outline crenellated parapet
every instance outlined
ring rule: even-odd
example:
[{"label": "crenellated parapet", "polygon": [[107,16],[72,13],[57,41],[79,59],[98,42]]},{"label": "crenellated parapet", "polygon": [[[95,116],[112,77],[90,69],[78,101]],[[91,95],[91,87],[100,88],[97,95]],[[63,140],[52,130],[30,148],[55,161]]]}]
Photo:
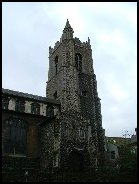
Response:
[{"label": "crenellated parapet", "polygon": [[74,40],[75,45],[77,45],[81,47],[86,49],[91,48],[90,41],[89,37],[88,36],[88,41],[84,42],[81,42],[79,38],[75,37]]},{"label": "crenellated parapet", "polygon": [[61,42],[57,41],[54,46],[54,47],[53,49],[50,45],[49,48],[49,56],[50,56],[54,53],[55,49],[56,51],[59,46],[60,46]]},{"label": "crenellated parapet", "polygon": [[[88,41],[84,42],[81,42],[79,38],[75,37],[74,39],[73,37],[73,40],[75,44],[76,45],[86,49],[91,49],[90,40],[88,37]],[[54,46],[53,49],[50,45],[49,48],[49,56],[51,56],[59,47],[62,43],[62,36],[60,40],[61,41],[57,41]]]}]

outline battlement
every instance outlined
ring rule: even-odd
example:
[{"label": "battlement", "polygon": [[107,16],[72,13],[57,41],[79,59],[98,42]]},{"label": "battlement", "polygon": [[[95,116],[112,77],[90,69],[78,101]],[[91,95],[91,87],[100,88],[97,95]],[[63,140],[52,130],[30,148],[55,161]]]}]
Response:
[{"label": "battlement", "polygon": [[[85,42],[81,42],[79,38],[75,37],[76,38],[73,38],[75,45],[77,45],[81,47],[88,48],[86,49],[91,48],[90,41],[89,37],[88,39],[89,40]],[[60,41],[57,41],[54,46],[54,47],[53,49],[50,45],[49,48],[49,56],[53,54],[54,51],[57,50],[57,49],[60,45],[62,42],[62,38],[60,38]]]},{"label": "battlement", "polygon": [[81,42],[79,38],[75,37],[74,40],[75,45],[77,45],[81,47],[87,48],[91,48],[90,41],[89,37],[88,39],[89,40],[85,42]]},{"label": "battlement", "polygon": [[62,41],[58,42],[60,41],[57,41],[54,46],[54,47],[53,49],[50,45],[49,48],[49,56],[52,55],[53,52],[60,46],[61,42]]}]

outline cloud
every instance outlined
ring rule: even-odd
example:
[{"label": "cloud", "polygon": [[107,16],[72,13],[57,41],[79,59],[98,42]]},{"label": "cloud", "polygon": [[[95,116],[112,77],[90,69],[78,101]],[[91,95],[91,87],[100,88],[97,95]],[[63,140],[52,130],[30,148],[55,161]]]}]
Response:
[{"label": "cloud", "polygon": [[136,111],[137,91],[137,25],[137,3],[129,2],[110,2],[78,2],[45,2],[21,2],[16,3],[4,2],[2,5],[2,62],[2,86],[5,88],[21,91],[38,95],[45,96],[46,82],[48,78],[48,74],[49,54],[48,47],[51,46],[53,47],[56,41],[60,40],[64,27],[66,23],[66,19],[69,19],[70,23],[74,30],[74,36],[78,37],[82,41],[86,41],[89,35],[91,41],[93,64],[94,69],[97,79],[98,93],[101,100],[102,108],[103,126],[106,130],[106,134],[110,136],[120,136],[122,131],[129,130],[133,130],[137,125]]}]

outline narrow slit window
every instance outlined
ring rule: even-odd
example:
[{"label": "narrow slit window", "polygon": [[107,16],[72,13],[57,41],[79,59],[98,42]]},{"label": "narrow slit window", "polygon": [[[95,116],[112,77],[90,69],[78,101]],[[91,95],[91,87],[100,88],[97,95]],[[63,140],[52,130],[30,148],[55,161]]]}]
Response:
[{"label": "narrow slit window", "polygon": [[58,72],[58,56],[56,56],[55,59],[55,71],[57,75]]},{"label": "narrow slit window", "polygon": [[84,127],[80,127],[79,132],[79,134],[80,138],[85,138],[85,132]]}]

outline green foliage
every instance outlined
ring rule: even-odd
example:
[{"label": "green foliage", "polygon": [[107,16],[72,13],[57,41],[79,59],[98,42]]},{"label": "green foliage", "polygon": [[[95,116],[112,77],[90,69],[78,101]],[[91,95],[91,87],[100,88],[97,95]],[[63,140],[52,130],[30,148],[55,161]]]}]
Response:
[{"label": "green foliage", "polygon": [[119,149],[119,163],[121,167],[121,169],[129,169],[136,170],[137,164],[137,159],[136,155],[133,151],[133,146],[129,144],[122,144],[121,146],[120,144],[118,151]]}]

